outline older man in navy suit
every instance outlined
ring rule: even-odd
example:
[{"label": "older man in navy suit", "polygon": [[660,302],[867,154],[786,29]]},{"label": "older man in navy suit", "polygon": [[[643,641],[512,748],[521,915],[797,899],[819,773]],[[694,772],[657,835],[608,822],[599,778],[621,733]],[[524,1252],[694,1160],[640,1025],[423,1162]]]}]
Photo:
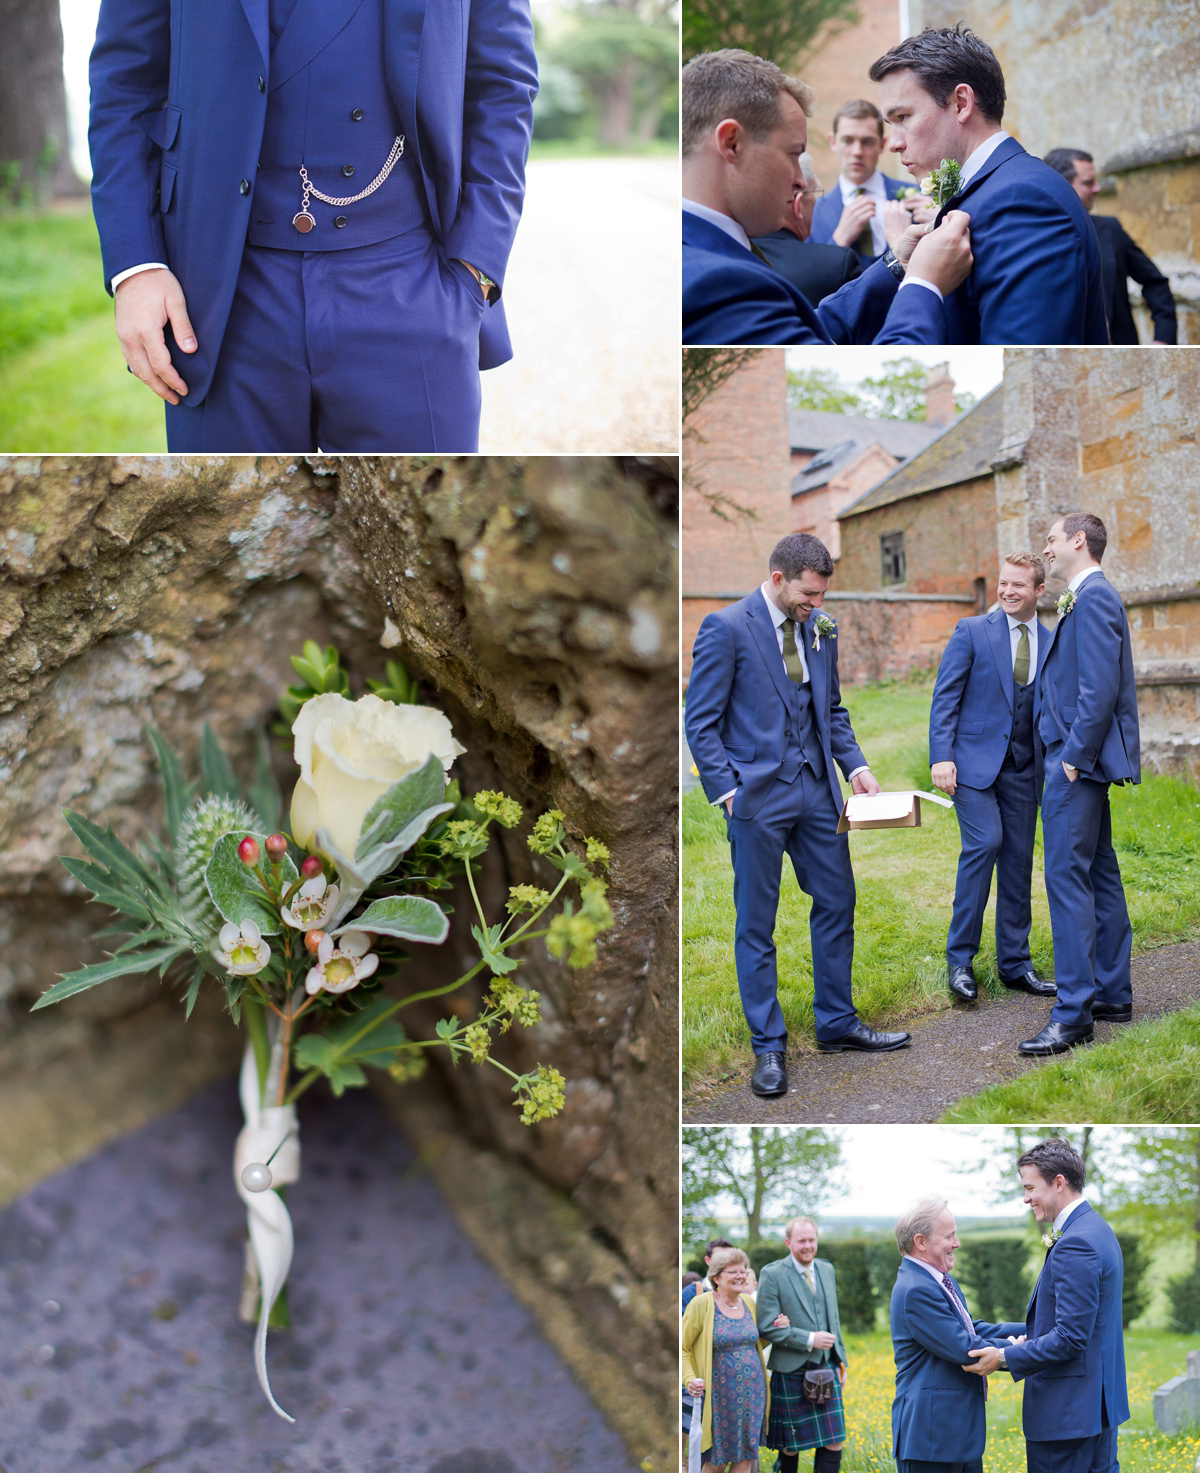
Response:
[{"label": "older man in navy suit", "polygon": [[891,128],[888,146],[915,177],[933,172],[947,159],[961,165],[961,183],[956,193],[942,204],[942,213],[964,211],[969,217],[974,264],[968,277],[945,301],[951,344],[1108,344],[1098,240],[1080,200],[1060,174],[1029,154],[1001,128],[1005,99],[1004,75],[992,50],[969,31],[957,28],[924,31],[901,42],[873,64],[868,75],[880,85],[880,106]]},{"label": "older man in navy suit", "polygon": [[168,442],[173,451],[257,452],[475,450],[479,431],[479,370],[511,357],[499,294],[521,207],[536,74],[529,0],[210,0],[102,0],[91,66],[93,202],[119,335],[130,369],[166,401]]},{"label": "older man in navy suit", "polygon": [[1102,520],[1088,513],[1073,513],[1052,524],[1044,554],[1053,573],[1068,586],[1059,603],[1060,619],[1042,667],[1038,726],[1046,755],[1042,812],[1046,887],[1054,942],[1057,997],[1047,1028],[1019,1046],[1026,1055],[1058,1053],[1092,1038],[1094,1019],[1123,1022],[1132,1018],[1131,928],[1117,859],[1112,845],[1109,785],[1140,782],[1140,739],[1129,624],[1121,598],[1099,567],[1108,538]]},{"label": "older man in navy suit", "polygon": [[1109,1473],[1117,1468],[1117,1428],[1129,1418],[1122,1331],[1123,1258],[1115,1234],[1081,1195],[1086,1181],[1083,1161],[1067,1142],[1050,1138],[1021,1155],[1017,1164],[1026,1199],[1039,1223],[1049,1228],[1042,1236],[1048,1250],[1028,1307],[1025,1342],[1002,1348],[990,1347],[968,1351],[979,1375],[1006,1368],[1015,1380],[1024,1381],[1023,1426],[1026,1439],[1028,1473]]},{"label": "older man in navy suit", "polygon": [[982,1322],[971,1317],[961,1287],[951,1274],[958,1244],[954,1217],[945,1198],[923,1200],[896,1222],[895,1236],[902,1258],[891,1297],[890,1320],[896,1368],[896,1390],[892,1406],[893,1452],[900,1473],[981,1473],[986,1438],[986,1383],[963,1369],[969,1354],[1023,1335],[1024,1325]]},{"label": "older man in navy suit", "polygon": [[1052,633],[1036,619],[1036,605],[1045,580],[1043,561],[1029,553],[1016,553],[1004,560],[997,587],[997,609],[958,622],[939,665],[930,714],[929,747],[933,785],[953,797],[960,828],[961,849],[947,951],[950,992],[960,1003],[975,1004],[979,992],[973,968],[994,870],[997,877],[996,940],[998,972],[1005,987],[1041,996],[1054,996],[1055,988],[1035,972],[1029,951],[1032,865],[1038,802],[1042,780],[1042,750],[1037,731],[1037,680]]},{"label": "older man in navy suit", "polygon": [[735,952],[739,989],[756,1059],[751,1088],[759,1095],[785,1094],[787,1029],[779,1002],[774,931],[784,857],[790,858],[799,886],[813,898],[810,918],[816,1035],[820,1051],[891,1050],[909,1043],[908,1032],[879,1033],[860,1022],[851,995],[855,893],[847,835],[837,831],[843,801],[834,765],[835,759],[854,792],[879,792],[840,699],[835,624],[820,609],[834,566],[827,549],[817,538],[798,532],[782,539],[771,553],[768,580],[746,598],[706,617],[697,635],[685,709],[685,732],[707,797],[726,814],[734,876]]}]

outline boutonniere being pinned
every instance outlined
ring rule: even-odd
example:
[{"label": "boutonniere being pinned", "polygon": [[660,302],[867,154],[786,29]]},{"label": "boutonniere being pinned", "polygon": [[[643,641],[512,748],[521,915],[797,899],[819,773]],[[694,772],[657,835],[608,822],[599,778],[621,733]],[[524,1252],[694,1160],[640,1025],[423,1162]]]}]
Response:
[{"label": "boutonniere being pinned", "polygon": [[1061,1229],[1052,1228],[1041,1234],[1041,1240],[1044,1246],[1049,1249],[1055,1244],[1062,1235]]},{"label": "boutonniere being pinned", "polygon": [[821,638],[823,635],[835,640],[837,636],[836,626],[833,620],[822,612],[817,615],[814,627],[815,632],[812,644],[813,651],[819,651]]},{"label": "boutonniere being pinned", "polygon": [[931,197],[939,208],[956,195],[962,189],[961,167],[958,161],[944,158],[939,167],[921,180],[920,189],[922,193]]},{"label": "boutonniere being pinned", "polygon": [[1056,605],[1058,613],[1060,617],[1067,615],[1072,609],[1076,601],[1076,594],[1074,590],[1068,588],[1059,598]]}]

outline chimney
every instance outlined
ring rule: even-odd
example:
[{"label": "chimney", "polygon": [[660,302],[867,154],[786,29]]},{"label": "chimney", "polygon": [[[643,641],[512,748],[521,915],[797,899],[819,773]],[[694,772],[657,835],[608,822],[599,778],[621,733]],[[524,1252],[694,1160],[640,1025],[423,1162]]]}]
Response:
[{"label": "chimney", "polygon": [[929,368],[926,386],[926,423],[930,425],[948,425],[956,418],[957,412],[954,401],[954,381],[948,374],[949,363],[945,362]]}]

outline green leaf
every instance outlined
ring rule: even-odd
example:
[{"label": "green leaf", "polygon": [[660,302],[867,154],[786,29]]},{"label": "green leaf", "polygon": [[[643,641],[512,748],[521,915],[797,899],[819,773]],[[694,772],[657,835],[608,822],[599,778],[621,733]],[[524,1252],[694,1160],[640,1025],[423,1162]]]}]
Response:
[{"label": "green leaf", "polygon": [[335,1094],[340,1094],[345,1087],[367,1082],[358,1065],[386,1068],[395,1063],[400,1049],[408,1042],[407,1034],[391,1015],[396,1004],[391,999],[381,995],[357,1013],[338,1018],[322,1032],[310,1032],[299,1041],[293,1053],[297,1066],[306,1069],[316,1068],[330,1078]]},{"label": "green leaf", "polygon": [[334,1095],[340,1097],[348,1087],[358,1087],[367,1084],[367,1077],[357,1063],[342,1058],[334,1044],[322,1034],[308,1033],[300,1040],[293,1052],[297,1067],[303,1069],[317,1069],[329,1079]]},{"label": "green leaf", "polygon": [[240,796],[240,789],[229,763],[210,725],[206,722],[203,729],[201,758],[204,790],[209,794],[236,798]]},{"label": "green leaf", "polygon": [[552,853],[542,856],[554,866],[569,877],[579,881],[587,880],[593,877],[585,862],[568,850],[562,857]]},{"label": "green leaf", "polygon": [[355,858],[363,858],[381,847],[396,848],[397,854],[405,852],[421,835],[438,814],[453,806],[442,804],[446,786],[444,770],[438,757],[431,754],[422,768],[407,775],[394,784],[374,803],[365,816],[358,835]]},{"label": "green leaf", "polygon": [[68,872],[91,891],[94,899],[127,916],[147,922],[153,921],[152,913],[141,900],[137,892],[115,880],[103,866],[92,861],[62,857],[60,861]]},{"label": "green leaf", "polygon": [[224,978],[230,1015],[235,1024],[240,1024],[241,1010],[241,1000],[247,985],[245,977],[227,974]]},{"label": "green leaf", "polygon": [[[257,924],[263,935],[279,935],[284,926],[278,911],[270,902],[252,871],[242,864],[237,855],[238,846],[249,831],[233,831],[224,835],[217,841],[205,873],[206,886],[214,904],[226,921],[239,925],[248,919]],[[285,855],[279,871],[284,890],[298,878],[298,871],[290,856]],[[253,834],[262,847],[265,843],[265,835]]]},{"label": "green leaf", "polygon": [[129,952],[65,975],[34,1003],[31,1011],[48,1006],[87,990],[108,980],[121,976],[148,973],[160,965],[164,968],[190,948],[173,943],[148,950]]},{"label": "green leaf", "polygon": [[455,1018],[439,1020],[435,1027],[435,1031],[438,1037],[448,1044],[451,1044],[458,1029],[458,1024]]},{"label": "green leaf", "polygon": [[270,743],[265,731],[260,727],[256,735],[257,746],[256,769],[247,794],[251,807],[260,816],[269,833],[279,829],[283,810],[282,794],[275,776],[271,755]]},{"label": "green leaf", "polygon": [[133,852],[128,849],[107,829],[101,829],[84,816],[69,810],[62,810],[65,821],[88,852],[118,878],[140,887],[145,886],[161,892],[161,881]]},{"label": "green leaf", "polygon": [[180,824],[190,802],[189,788],[184,780],[179,760],[162,735],[154,727],[146,726],[144,732],[154,751],[157,760],[164,789],[167,823],[172,845],[176,841]]},{"label": "green leaf", "polygon": [[483,960],[495,975],[503,976],[515,970],[518,965],[518,960],[507,956],[497,949],[503,925],[498,924],[485,933],[473,924],[471,928],[472,934],[479,944]]},{"label": "green leaf", "polygon": [[201,983],[206,973],[205,967],[200,966],[195,971],[185,999],[185,1020],[190,1018],[196,1001]]},{"label": "green leaf", "polygon": [[449,921],[442,909],[434,902],[425,898],[408,896],[390,896],[374,901],[363,914],[339,927],[331,933],[336,936],[347,930],[360,929],[377,934],[438,945],[445,940],[449,927]]}]

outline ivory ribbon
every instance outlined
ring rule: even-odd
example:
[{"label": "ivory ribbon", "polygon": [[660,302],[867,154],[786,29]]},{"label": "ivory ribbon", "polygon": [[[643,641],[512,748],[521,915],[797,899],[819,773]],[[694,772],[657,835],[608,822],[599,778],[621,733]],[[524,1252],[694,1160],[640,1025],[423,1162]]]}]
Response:
[{"label": "ivory ribbon", "polygon": [[[260,1304],[254,1352],[258,1380],[273,1410],[289,1423],[295,1420],[278,1405],[270,1388],[266,1364],[266,1342],[269,1314],[287,1279],[293,1252],[293,1228],[285,1203],[273,1188],[298,1181],[300,1174],[300,1149],[295,1105],[264,1106],[253,1047],[247,1041],[239,1082],[240,1099],[246,1122],[236,1141],[233,1166],[236,1190],[247,1207],[249,1238],[260,1286]],[[243,1168],[252,1163],[266,1163],[275,1154],[270,1164],[273,1186],[259,1193],[247,1191],[241,1179]],[[273,1081],[278,1079],[281,1051],[276,1043],[268,1072],[266,1093],[269,1098]]]}]

